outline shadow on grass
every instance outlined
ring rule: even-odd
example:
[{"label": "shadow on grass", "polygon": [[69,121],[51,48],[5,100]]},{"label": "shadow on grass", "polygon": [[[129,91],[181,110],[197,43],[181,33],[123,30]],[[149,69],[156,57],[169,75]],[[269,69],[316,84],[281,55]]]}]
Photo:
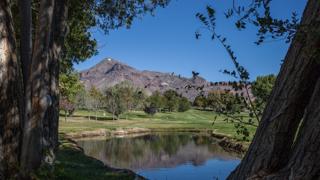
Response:
[{"label": "shadow on grass", "polygon": [[96,159],[86,156],[83,151],[76,143],[76,142],[70,139],[66,139],[64,134],[59,134],[60,141],[60,145],[58,150],[56,154],[56,161],[54,165],[54,173],[55,179],[73,180],[84,180],[89,179],[100,180],[107,179],[114,180],[121,179],[125,180],[136,179],[145,179],[142,177],[137,175],[130,170],[116,169],[109,167],[105,166],[102,162]]}]

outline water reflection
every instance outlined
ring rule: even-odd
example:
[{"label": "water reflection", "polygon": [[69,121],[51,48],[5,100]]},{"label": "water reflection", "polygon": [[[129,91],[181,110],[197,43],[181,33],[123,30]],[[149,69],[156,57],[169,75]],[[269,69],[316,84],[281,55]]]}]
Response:
[{"label": "water reflection", "polygon": [[[87,155],[94,157],[102,161],[106,164],[113,167],[132,169],[143,174],[149,173],[151,178],[160,168],[172,169],[176,168],[176,170],[182,169],[190,166],[195,168],[211,166],[218,162],[227,163],[229,173],[238,163],[239,159],[236,154],[234,154],[224,151],[223,148],[218,145],[216,140],[213,138],[205,136],[199,136],[187,134],[153,134],[151,135],[146,135],[138,137],[122,138],[115,138],[107,140],[96,140],[92,139],[88,140],[82,140],[78,142],[79,144],[84,150]],[[209,167],[212,168],[224,168],[222,167]]]}]

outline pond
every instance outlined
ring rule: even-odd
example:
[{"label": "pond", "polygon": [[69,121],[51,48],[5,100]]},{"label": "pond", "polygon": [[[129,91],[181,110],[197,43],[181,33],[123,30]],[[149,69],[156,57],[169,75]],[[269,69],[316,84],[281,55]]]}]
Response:
[{"label": "pond", "polygon": [[79,140],[78,143],[84,150],[86,154],[100,160],[109,166],[117,168],[131,169],[138,174],[152,180],[191,179],[220,179],[218,180],[225,179],[232,170],[239,164],[240,160],[239,155],[234,153],[226,152],[223,148],[218,145],[217,140],[211,137],[192,134],[148,134],[135,137],[130,137],[114,138],[106,140],[100,139],[89,139]]}]

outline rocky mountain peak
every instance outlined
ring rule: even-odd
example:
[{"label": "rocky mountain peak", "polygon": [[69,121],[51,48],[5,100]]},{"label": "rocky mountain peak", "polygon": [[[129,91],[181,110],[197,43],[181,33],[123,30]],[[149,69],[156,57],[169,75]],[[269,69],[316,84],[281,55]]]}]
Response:
[{"label": "rocky mountain peak", "polygon": [[134,86],[143,90],[149,95],[156,91],[163,92],[170,89],[176,91],[183,96],[187,97],[191,101],[199,94],[200,90],[207,92],[215,90],[231,89],[231,86],[223,86],[217,83],[211,83],[207,81],[203,78],[199,76],[197,76],[190,78],[183,77],[179,75],[175,75],[174,73],[165,73],[146,70],[142,71],[136,69],[130,66],[119,61],[115,60],[111,58],[106,58],[94,66],[80,73],[80,79],[84,84],[86,88],[90,88],[92,86],[102,90],[120,83],[124,81],[128,81],[130,83]]}]

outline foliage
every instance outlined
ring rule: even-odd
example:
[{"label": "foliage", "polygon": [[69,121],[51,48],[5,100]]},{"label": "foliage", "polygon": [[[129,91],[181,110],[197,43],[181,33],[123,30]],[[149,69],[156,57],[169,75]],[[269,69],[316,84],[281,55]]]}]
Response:
[{"label": "foliage", "polygon": [[273,87],[275,83],[276,77],[275,75],[271,74],[270,75],[262,76],[258,76],[254,82],[253,81],[252,88],[252,92],[255,97],[259,100],[264,101],[262,102],[266,103],[271,93]]},{"label": "foliage", "polygon": [[152,116],[156,114],[158,109],[155,104],[151,103],[150,104],[145,106],[144,111],[145,113],[151,115]]},{"label": "foliage", "polygon": [[96,110],[102,107],[103,105],[103,95],[99,90],[94,87],[91,87],[91,88],[88,93],[89,97],[91,100],[91,107]]},{"label": "foliage", "polygon": [[124,81],[117,85],[119,88],[119,92],[120,90],[121,97],[124,102],[126,106],[126,110],[130,111],[133,107],[134,99],[135,87],[134,89],[133,85],[126,81]]},{"label": "foliage", "polygon": [[116,29],[120,27],[125,26],[128,28],[131,26],[134,18],[140,17],[146,13],[150,12],[153,13],[156,7],[160,6],[161,7],[165,7],[171,0],[124,0],[120,1],[102,0],[98,0],[94,2],[96,2],[95,11],[97,24],[106,34],[112,29]]},{"label": "foliage", "polygon": [[66,99],[60,99],[59,104],[60,109],[64,111],[65,111],[65,119],[66,121],[66,117],[72,115],[75,110],[75,106],[74,103],[71,102]]},{"label": "foliage", "polygon": [[263,110],[264,112],[265,107],[270,95],[271,95],[271,92],[275,83],[276,77],[275,75],[271,74],[272,75],[262,76],[258,76],[256,80],[253,82],[252,87],[252,92],[255,98],[256,98],[254,102],[259,116],[262,116]]},{"label": "foliage", "polygon": [[84,89],[84,88],[80,81],[79,76],[76,72],[72,72],[68,73],[64,73],[59,75],[59,84],[60,96],[65,99],[71,102],[74,102],[77,94],[78,94],[78,92]]},{"label": "foliage", "polygon": [[191,105],[189,101],[186,97],[183,97],[173,90],[168,90],[161,94],[161,93],[157,91],[147,98],[145,103],[145,107],[152,107],[157,109],[157,112],[165,111],[166,110],[170,112],[178,111],[180,112],[184,112],[190,109],[191,107]]},{"label": "foliage", "polygon": [[75,100],[75,104],[77,109],[85,109],[87,106],[86,102],[88,98],[87,97],[89,96],[88,93],[85,88],[81,88],[83,89],[80,89],[76,95]]},{"label": "foliage", "polygon": [[181,97],[179,100],[178,112],[183,112],[187,111],[191,108],[191,104],[189,100],[185,97]]},{"label": "foliage", "polygon": [[163,97],[159,91],[157,91],[155,92],[150,96],[148,97],[146,101],[148,105],[149,104],[152,104],[156,109],[157,107],[157,111],[161,111],[161,108],[162,110],[165,106],[166,101],[165,100],[164,95]]},{"label": "foliage", "polygon": [[[178,131],[176,132],[186,131],[187,132],[196,130],[199,131],[207,131],[215,117],[217,115],[214,126],[211,127],[214,132],[220,134],[233,137],[240,140],[242,136],[237,134],[234,128],[234,124],[224,122],[225,118],[222,114],[221,116],[214,112],[210,111],[203,111],[195,109],[190,109],[189,111],[183,112],[173,112],[169,113],[165,112],[158,112],[152,117],[152,121],[150,121],[150,115],[149,115],[142,111],[132,111],[127,113],[129,121],[124,120],[120,120],[115,123],[111,121],[112,117],[111,113],[104,114],[102,111],[98,112],[98,117],[102,121],[91,121],[87,118],[90,112],[85,110],[78,110],[74,113],[77,117],[74,117],[74,123],[66,123],[63,121],[60,122],[60,132],[65,133],[87,131],[91,131],[103,128],[109,130],[114,130],[118,128],[122,128],[129,129],[133,127],[145,128],[153,130],[166,132],[171,131]],[[256,127],[251,126],[247,126],[250,133],[249,139],[251,140]],[[243,113],[243,118],[249,118],[247,113]]]},{"label": "foliage", "polygon": [[131,107],[135,110],[139,110],[143,109],[144,105],[144,103],[146,100],[146,95],[143,90],[137,88],[137,89],[134,90],[133,97],[133,107]]},{"label": "foliage", "polygon": [[[228,70],[224,70],[223,73],[228,74],[239,81],[233,83],[233,87],[234,91],[242,92],[244,89],[245,95],[241,93],[241,100],[238,102],[242,102],[243,104],[250,113],[249,114],[251,118],[248,119],[248,121],[244,121],[241,115],[241,112],[237,111],[228,111],[234,108],[226,108],[230,105],[225,103],[225,108],[222,109],[221,113],[226,116],[226,121],[234,124],[236,129],[237,129],[237,133],[241,133],[246,140],[249,135],[248,131],[245,125],[249,125],[256,126],[256,123],[260,121],[260,118],[251,96],[249,93],[250,84],[249,77],[249,72],[244,67],[240,65],[235,54],[231,48],[231,46],[227,44],[227,39],[216,33],[216,25],[215,10],[211,6],[207,6],[206,9],[207,16],[201,13],[197,13],[196,16],[204,26],[206,30],[208,30],[211,34],[211,40],[217,39],[226,50],[233,64],[234,64],[235,70],[230,71]],[[196,35],[197,40],[201,35],[197,30]],[[254,117],[255,121],[252,121]]]},{"label": "foliage", "polygon": [[180,96],[179,96],[177,92],[173,90],[168,90],[163,93],[163,94],[165,101],[165,107],[164,105],[165,109],[166,109],[170,112],[176,111],[178,109]]},{"label": "foliage", "polygon": [[93,39],[90,30],[91,28],[96,26],[96,19],[94,10],[95,2],[92,0],[70,0],[68,8],[68,26],[69,26],[67,35],[65,40],[63,52],[62,56],[62,60],[60,62],[60,72],[67,72],[71,70],[74,63],[78,63],[82,62],[86,60],[97,53],[98,49],[97,48],[97,43],[96,39]]},{"label": "foliage", "polygon": [[285,19],[281,19],[275,18],[271,16],[270,6],[271,0],[255,0],[247,6],[241,5],[236,5],[235,0],[232,8],[229,8],[225,14],[226,18],[230,18],[234,16],[238,17],[235,23],[237,29],[241,30],[246,28],[248,24],[252,24],[258,28],[258,34],[257,32],[258,39],[255,43],[259,45],[264,42],[267,38],[276,39],[284,39],[288,43],[291,41],[300,25],[299,26],[299,21],[297,13],[293,11],[291,18]]},{"label": "foliage", "polygon": [[212,108],[213,110],[214,111],[218,113],[229,113],[227,114],[234,113],[240,113],[242,112],[244,107],[242,107],[243,103],[241,102],[241,98],[237,94],[235,95],[231,93],[228,91],[212,91],[208,93],[207,102],[208,106]]},{"label": "foliage", "polygon": [[122,97],[124,92],[123,87],[116,85],[116,86],[108,88],[104,93],[106,101],[106,111],[112,113],[113,117],[113,119],[117,118],[118,119],[120,114],[121,114],[127,111],[127,108],[126,103]]},{"label": "foliage", "polygon": [[164,7],[169,3],[169,0],[126,0],[120,1],[100,0],[96,1],[92,0],[71,0],[69,3],[69,20],[68,18],[69,31],[66,37],[65,43],[65,47],[63,55],[63,60],[61,61],[61,71],[65,72],[72,69],[72,64],[82,62],[94,55],[98,53],[97,42],[92,36],[92,29],[98,30],[100,29],[107,33],[111,30],[117,29],[124,26],[128,28],[132,25],[134,18],[139,18],[150,11],[152,14],[157,6]]},{"label": "foliage", "polygon": [[198,95],[195,99],[193,103],[193,106],[198,107],[202,107],[200,108],[205,109],[207,106],[207,101],[206,97],[202,94],[200,95]]},{"label": "foliage", "polygon": [[[233,71],[225,70],[223,72],[239,80],[233,84],[234,91],[240,92],[244,90],[245,94],[241,93],[239,94],[241,99],[240,101],[243,105],[249,112],[250,118],[246,121],[241,120],[241,113],[235,113],[238,111],[224,111],[223,114],[227,116],[227,120],[235,124],[238,133],[242,133],[245,139],[248,135],[248,131],[244,125],[246,124],[256,126],[256,123],[260,123],[260,118],[263,108],[263,102],[266,102],[267,97],[260,94],[260,98],[254,102],[249,91],[251,85],[248,71],[242,66],[241,66],[229,44],[227,44],[227,39],[216,33],[216,25],[215,10],[210,6],[206,6],[206,15],[197,12],[196,16],[204,26],[204,28],[210,32],[212,40],[217,39],[225,49],[233,63],[235,68]],[[236,27],[240,30],[246,28],[247,23],[250,23],[259,28],[257,35],[258,39],[255,43],[258,45],[264,42],[269,35],[271,39],[275,39],[282,38],[286,39],[286,42],[290,42],[295,34],[299,26],[298,21],[297,14],[293,12],[291,19],[286,19],[284,20],[272,18],[270,14],[270,1],[259,0],[255,0],[248,6],[237,6],[234,0],[233,3],[233,7],[229,9],[225,14],[226,18],[229,18],[235,15],[239,18],[235,23]],[[196,33],[197,40],[201,35],[198,30]],[[255,89],[256,93],[262,89]],[[263,90],[269,89],[267,88]]]}]

